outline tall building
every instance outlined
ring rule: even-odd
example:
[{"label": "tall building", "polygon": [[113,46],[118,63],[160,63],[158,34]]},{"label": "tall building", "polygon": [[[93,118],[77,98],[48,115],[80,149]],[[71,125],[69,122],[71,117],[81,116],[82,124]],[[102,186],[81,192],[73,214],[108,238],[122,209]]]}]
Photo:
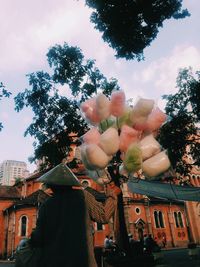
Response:
[{"label": "tall building", "polygon": [[18,178],[22,179],[26,178],[29,174],[29,171],[27,170],[27,166],[25,162],[13,160],[4,160],[0,165],[0,184],[5,185],[13,185]]}]

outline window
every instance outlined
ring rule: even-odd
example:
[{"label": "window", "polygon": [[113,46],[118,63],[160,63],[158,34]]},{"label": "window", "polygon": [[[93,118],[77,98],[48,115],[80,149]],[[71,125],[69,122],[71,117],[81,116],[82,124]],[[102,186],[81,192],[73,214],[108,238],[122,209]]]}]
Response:
[{"label": "window", "polygon": [[182,215],[180,211],[176,212],[174,212],[175,224],[177,228],[183,228],[184,227],[182,217]]},{"label": "window", "polygon": [[163,228],[164,228],[163,215],[161,211],[159,211],[159,217],[160,227]]},{"label": "window", "polygon": [[183,228],[183,223],[182,216],[181,212],[178,212],[178,218],[180,227]]},{"label": "window", "polygon": [[154,211],[154,216],[155,224],[156,228],[164,228],[164,224],[163,213],[160,211]]},{"label": "window", "polygon": [[99,231],[103,230],[103,226],[102,223],[98,223],[97,221],[96,225],[97,223],[97,231]]},{"label": "window", "polygon": [[179,227],[178,220],[177,212],[174,212],[174,215],[176,227]]},{"label": "window", "polygon": [[85,181],[82,181],[82,184],[83,188],[87,188],[89,186],[89,182],[87,180],[83,180]]},{"label": "window", "polygon": [[135,210],[136,214],[140,214],[141,211],[140,208],[136,207]]},{"label": "window", "polygon": [[26,236],[27,232],[27,217],[26,216],[22,216],[21,219],[21,228],[20,235],[22,236]]},{"label": "window", "polygon": [[156,228],[159,228],[159,224],[158,220],[157,211],[154,211],[154,217]]}]

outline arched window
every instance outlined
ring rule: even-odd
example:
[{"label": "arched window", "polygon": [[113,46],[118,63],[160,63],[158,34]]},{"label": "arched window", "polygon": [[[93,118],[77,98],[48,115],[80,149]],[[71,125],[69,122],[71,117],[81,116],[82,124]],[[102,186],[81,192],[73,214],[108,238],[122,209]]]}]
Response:
[{"label": "arched window", "polygon": [[159,228],[158,217],[157,211],[154,211],[154,216],[155,224],[156,228]]},{"label": "arched window", "polygon": [[178,219],[180,228],[181,228],[185,227],[183,225],[182,215],[180,211],[178,213]]},{"label": "arched window", "polygon": [[179,227],[178,219],[177,212],[174,212],[174,215],[176,227]]},{"label": "arched window", "polygon": [[103,224],[102,223],[98,223],[97,221],[97,231],[102,231],[103,229]]},{"label": "arched window", "polygon": [[84,188],[87,188],[89,186],[89,182],[87,180],[83,180],[82,183],[81,183]]},{"label": "arched window", "polygon": [[182,215],[180,211],[178,212],[174,212],[175,223],[177,228],[183,228],[184,227],[182,217]]},{"label": "arched window", "polygon": [[163,213],[160,211],[154,211],[154,216],[155,224],[156,228],[164,228],[164,226]]},{"label": "arched window", "polygon": [[22,236],[26,236],[27,232],[27,217],[26,216],[22,216],[21,219],[21,228],[20,235]]},{"label": "arched window", "polygon": [[163,215],[161,211],[159,211],[159,217],[160,227],[163,228],[164,228]]}]

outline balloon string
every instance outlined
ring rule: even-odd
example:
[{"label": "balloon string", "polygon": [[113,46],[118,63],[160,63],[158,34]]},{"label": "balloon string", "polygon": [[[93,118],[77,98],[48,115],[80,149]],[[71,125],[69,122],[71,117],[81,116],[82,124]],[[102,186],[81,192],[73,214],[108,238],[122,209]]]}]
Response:
[{"label": "balloon string", "polygon": [[118,117],[116,119],[117,128],[119,128]]},{"label": "balloon string", "polygon": [[95,170],[96,173],[99,178],[100,176],[97,170]]},{"label": "balloon string", "polygon": [[107,118],[106,120],[107,128],[109,127]]}]

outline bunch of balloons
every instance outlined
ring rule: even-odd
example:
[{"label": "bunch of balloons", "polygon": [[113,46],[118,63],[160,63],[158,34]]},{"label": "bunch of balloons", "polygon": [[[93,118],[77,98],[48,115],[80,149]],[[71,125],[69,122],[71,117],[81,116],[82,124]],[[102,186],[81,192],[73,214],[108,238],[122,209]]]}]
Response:
[{"label": "bunch of balloons", "polygon": [[82,136],[81,155],[82,161],[86,169],[98,179],[98,178],[106,177],[105,170],[118,151],[120,151],[121,156],[121,172],[126,174],[128,176],[142,169],[142,172],[147,179],[153,179],[169,169],[170,165],[170,162],[166,152],[162,150],[161,146],[155,138],[155,133],[162,125],[166,121],[167,117],[155,104],[155,100],[149,99],[139,98],[137,102],[132,106],[127,104],[125,94],[122,90],[112,92],[110,99],[103,94],[98,94],[97,96],[87,100],[81,104],[80,108],[84,117],[91,126],[90,130],[86,134]]}]

